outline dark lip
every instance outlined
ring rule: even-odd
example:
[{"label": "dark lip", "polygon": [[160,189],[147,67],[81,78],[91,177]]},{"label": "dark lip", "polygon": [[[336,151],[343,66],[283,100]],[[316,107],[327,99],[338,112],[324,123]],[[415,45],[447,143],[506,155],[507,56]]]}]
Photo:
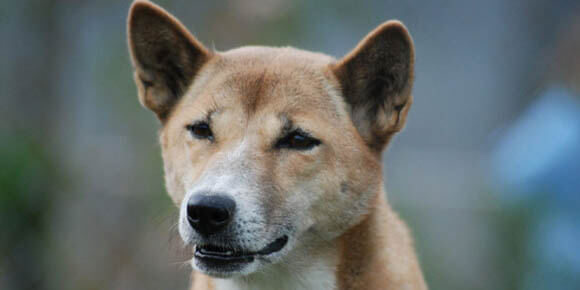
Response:
[{"label": "dark lip", "polygon": [[194,256],[198,259],[216,266],[232,264],[247,263],[253,262],[254,258],[257,256],[263,256],[271,254],[281,250],[288,242],[288,236],[285,235],[277,239],[261,250],[256,252],[247,251],[242,249],[229,248],[211,245],[199,245],[195,247]]}]

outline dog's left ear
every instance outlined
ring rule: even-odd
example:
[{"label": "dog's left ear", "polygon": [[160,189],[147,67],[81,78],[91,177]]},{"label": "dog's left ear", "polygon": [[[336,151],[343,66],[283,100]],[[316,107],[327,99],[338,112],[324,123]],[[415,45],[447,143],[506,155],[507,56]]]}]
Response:
[{"label": "dog's left ear", "polygon": [[407,30],[403,24],[397,21],[388,21],[371,32],[348,54],[336,63],[332,64],[331,68],[341,85],[344,98],[349,107],[352,120],[360,134],[370,147],[380,153],[393,135],[404,127],[406,117],[412,102],[411,90],[413,81],[414,49],[412,40]]}]

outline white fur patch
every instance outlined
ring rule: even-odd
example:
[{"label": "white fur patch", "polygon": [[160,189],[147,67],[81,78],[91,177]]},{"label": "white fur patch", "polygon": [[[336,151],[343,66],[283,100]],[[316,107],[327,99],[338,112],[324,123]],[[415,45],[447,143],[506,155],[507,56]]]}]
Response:
[{"label": "white fur patch", "polygon": [[[217,290],[311,290],[329,290],[336,289],[336,279],[335,275],[336,267],[336,258],[325,256],[318,259],[298,262],[299,263],[285,262],[270,266],[263,270],[248,276],[230,279],[215,279],[215,285]],[[305,255],[306,259],[311,258]]]}]

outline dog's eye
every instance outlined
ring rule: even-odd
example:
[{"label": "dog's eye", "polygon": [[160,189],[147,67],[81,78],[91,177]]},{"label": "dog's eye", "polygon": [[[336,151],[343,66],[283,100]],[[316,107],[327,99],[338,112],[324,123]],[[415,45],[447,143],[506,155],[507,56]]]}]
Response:
[{"label": "dog's eye", "polygon": [[211,140],[212,142],[214,137],[209,125],[207,122],[198,122],[200,123],[190,124],[192,125],[187,125],[186,128],[195,138],[202,139],[206,139]]},{"label": "dog's eye", "polygon": [[308,134],[300,130],[296,130],[291,132],[287,135],[278,141],[276,145],[277,148],[285,148],[299,150],[308,150],[314,147],[319,145],[321,143],[319,140],[312,137]]}]

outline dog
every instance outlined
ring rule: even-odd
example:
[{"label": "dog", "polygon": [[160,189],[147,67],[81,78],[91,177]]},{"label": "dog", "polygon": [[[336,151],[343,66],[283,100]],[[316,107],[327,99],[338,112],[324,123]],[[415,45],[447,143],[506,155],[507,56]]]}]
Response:
[{"label": "dog", "polygon": [[155,113],[162,126],[159,133],[167,191],[179,210],[179,233],[185,244],[193,248],[191,289],[427,289],[409,231],[387,202],[382,177],[381,155],[392,136],[403,128],[412,102],[411,92],[414,74],[414,44],[405,26],[397,21],[385,22],[367,35],[350,53],[338,60],[327,55],[286,47],[246,46],[222,52],[207,49],[172,15],[151,2],[139,0],[132,4],[128,18],[128,41],[140,103]]}]

